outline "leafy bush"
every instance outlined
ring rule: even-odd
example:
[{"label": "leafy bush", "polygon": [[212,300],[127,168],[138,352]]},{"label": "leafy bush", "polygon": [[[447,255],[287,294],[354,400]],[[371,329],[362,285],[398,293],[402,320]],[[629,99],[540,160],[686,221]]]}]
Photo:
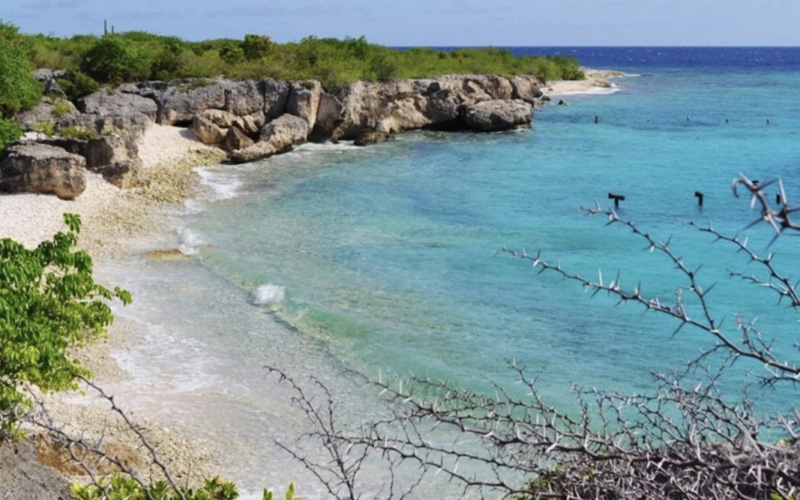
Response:
[{"label": "leafy bush", "polygon": [[149,68],[146,60],[140,51],[137,43],[117,35],[106,35],[96,41],[88,51],[84,54],[82,68],[87,74],[96,80],[103,83],[119,84],[126,81],[141,80],[149,77]]},{"label": "leafy bush", "polygon": [[32,108],[38,103],[42,95],[42,87],[32,76],[31,68],[22,52],[12,47],[4,47],[0,52],[0,115],[10,119],[20,111]]},{"label": "leafy bush", "polygon": [[28,406],[29,402],[18,388],[20,384],[31,383],[46,392],[74,388],[77,377],[90,374],[77,361],[69,357],[69,349],[82,345],[100,335],[113,319],[110,308],[105,302],[117,298],[127,305],[131,300],[130,292],[117,288],[112,291],[94,282],[92,259],[85,251],[74,251],[81,225],[80,218],[73,214],[64,214],[64,220],[69,230],[54,235],[52,240],[44,241],[31,251],[10,238],[0,239],[0,336],[3,340],[0,346],[0,430],[17,433],[15,409]]},{"label": "leafy bush", "polygon": [[97,91],[100,87],[99,83],[91,77],[78,70],[71,70],[63,77],[56,80],[69,99],[73,101]]},{"label": "leafy bush", "polygon": [[[134,479],[116,474],[107,484],[102,483],[90,485],[72,485],[70,489],[72,500],[194,500],[234,500],[240,496],[235,485],[217,478],[206,480],[202,489],[195,490],[187,489],[176,491],[163,481],[144,487]],[[290,483],[288,490],[284,496],[285,500],[302,500],[294,495],[294,485]],[[273,493],[265,489],[262,496],[262,500],[273,500]]]},{"label": "leafy bush", "polygon": [[14,141],[23,136],[23,132],[19,125],[16,121],[0,117],[0,152],[6,149],[7,146]]},{"label": "leafy bush", "polygon": [[53,109],[52,114],[57,118],[61,118],[68,115],[76,112],[73,106],[66,100],[61,98],[57,98],[53,104]]}]

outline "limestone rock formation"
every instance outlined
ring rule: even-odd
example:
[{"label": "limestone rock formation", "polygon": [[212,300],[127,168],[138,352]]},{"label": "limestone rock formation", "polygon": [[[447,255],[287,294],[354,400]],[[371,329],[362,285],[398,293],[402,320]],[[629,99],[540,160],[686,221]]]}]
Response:
[{"label": "limestone rock formation", "polygon": [[43,143],[83,157],[86,163],[85,168],[89,171],[101,174],[105,180],[120,188],[129,188],[141,185],[144,180],[142,162],[138,155],[138,146],[133,139],[124,137],[107,135],[88,140],[62,138],[46,139]]},{"label": "limestone rock formation", "polygon": [[248,162],[267,157],[290,149],[295,145],[305,142],[309,133],[308,123],[302,118],[289,114],[285,114],[269,123],[262,129],[258,142],[249,147],[234,151],[231,155],[231,159],[235,162]]},{"label": "limestone rock formation", "polygon": [[0,160],[0,190],[10,192],[52,193],[63,199],[75,199],[86,189],[85,170],[86,160],[81,156],[70,153],[60,148],[43,144],[31,143],[18,143],[7,148]]},{"label": "limestone rock formation", "polygon": [[101,90],[77,100],[77,107],[82,113],[95,115],[103,117],[112,116],[125,116],[131,114],[140,114],[144,115],[151,121],[155,121],[158,113],[158,107],[155,100],[135,94],[122,92],[118,89],[110,93],[105,88]]},{"label": "limestone rock formation", "polygon": [[465,116],[465,122],[470,131],[487,132],[504,131],[522,127],[530,126],[532,118],[532,108],[530,104],[520,101],[491,100],[476,103],[468,107]]},{"label": "limestone rock formation", "polygon": [[307,122],[309,131],[313,129],[316,122],[322,87],[319,81],[311,80],[312,81],[293,82],[291,87],[286,105],[286,112],[292,115],[302,118]]},{"label": "limestone rock formation", "polygon": [[44,97],[40,103],[30,110],[24,111],[16,115],[15,119],[25,131],[29,131],[34,130],[39,123],[50,123],[54,124],[61,118],[77,114],[79,112],[73,104],[65,99],[61,99],[61,104],[66,110],[66,114],[62,116],[57,116],[55,109],[54,100],[48,97]]},{"label": "limestone rock formation", "polygon": [[171,85],[157,97],[160,102],[157,122],[166,125],[172,125],[189,124],[196,115],[208,109],[224,110],[239,116],[255,114],[264,110],[264,95],[257,82],[250,80],[239,81],[225,80],[191,80],[180,84]]},{"label": "limestone rock formation", "polygon": [[291,86],[288,82],[268,79],[260,82],[259,86],[264,97],[264,102],[263,111],[267,120],[271,120],[277,118],[285,113]]},{"label": "limestone rock formation", "polygon": [[213,121],[202,114],[194,115],[190,128],[190,129],[201,142],[208,145],[215,145],[224,141],[227,133],[227,130],[219,126]]}]

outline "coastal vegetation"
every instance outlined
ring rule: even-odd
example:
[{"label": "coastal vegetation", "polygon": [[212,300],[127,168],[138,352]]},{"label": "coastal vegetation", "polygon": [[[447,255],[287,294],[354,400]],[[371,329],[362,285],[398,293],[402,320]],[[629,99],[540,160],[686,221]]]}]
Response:
[{"label": "coastal vegetation", "polygon": [[75,388],[77,379],[91,375],[73,356],[69,350],[83,345],[102,334],[113,319],[107,300],[118,299],[125,305],[132,300],[128,292],[118,288],[110,290],[94,281],[92,260],[86,251],[74,251],[81,225],[80,219],[76,215],[64,214],[64,221],[68,229],[53,236],[52,240],[43,242],[31,251],[10,238],[0,239],[0,367],[0,432],[18,434],[18,418],[32,403],[21,389],[24,384],[31,384],[45,392]]},{"label": "coastal vegetation", "polygon": [[276,43],[266,35],[248,34],[242,40],[220,39],[195,42],[137,31],[117,34],[109,33],[102,36],[82,35],[64,38],[42,35],[21,35],[13,25],[1,24],[2,30],[14,39],[13,45],[27,67],[62,70],[66,72],[59,82],[71,99],[93,92],[101,85],[134,81],[224,77],[238,79],[320,80],[325,88],[330,89],[360,80],[371,81],[387,81],[395,79],[426,78],[450,74],[465,74],[534,75],[545,80],[568,79],[583,79],[584,75],[575,58],[556,56],[515,56],[509,50],[498,48],[461,48],[450,50],[423,48],[396,49],[369,43],[364,37],[343,39],[307,37],[298,42]]}]

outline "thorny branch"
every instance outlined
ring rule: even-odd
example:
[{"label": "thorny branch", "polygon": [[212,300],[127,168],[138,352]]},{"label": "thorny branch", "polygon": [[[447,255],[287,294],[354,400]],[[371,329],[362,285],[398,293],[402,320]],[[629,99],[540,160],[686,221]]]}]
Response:
[{"label": "thorny branch", "polygon": [[[619,275],[609,282],[599,273],[597,280],[586,279],[544,259],[540,252],[533,256],[504,248],[499,251],[529,261],[542,272],[554,273],[591,291],[593,295],[601,292],[676,320],[678,331],[688,325],[710,334],[718,344],[682,370],[667,374],[653,374],[655,390],[649,394],[626,395],[573,387],[578,411],[566,412],[549,405],[523,370],[510,363],[527,393],[523,398],[497,384],[492,395],[478,394],[418,376],[395,382],[361,380],[378,388],[388,405],[388,414],[348,433],[333,425],[332,397],[325,389],[326,402],[321,407],[294,381],[279,373],[295,389],[295,402],[317,426],[310,435],[324,443],[333,460],[321,468],[337,471],[348,485],[348,499],[358,487],[355,470],[340,466],[340,453],[327,447],[359,451],[351,460],[358,469],[374,454],[393,458],[389,465],[412,462],[420,468],[419,479],[428,474],[441,474],[460,485],[463,493],[482,498],[569,499],[796,499],[800,493],[800,412],[793,410],[767,418],[758,417],[746,389],[739,395],[721,395],[718,383],[738,359],[745,358],[764,364],[766,384],[799,381],[800,367],[781,356],[754,326],[738,316],[736,326],[741,338],[736,341],[714,316],[708,300],[713,285],[704,289],[698,280],[699,268],[691,268],[671,250],[668,241],[662,243],[610,210],[598,206],[583,210],[586,214],[607,216],[608,224],[623,225],[644,241],[649,251],[666,256],[686,283],[677,289],[673,304],[645,295],[641,285],[623,288]],[[773,291],[798,308],[797,286],[774,266],[771,255],[761,258],[744,241],[692,223],[693,227],[726,243],[768,272],[768,280],[731,272],[731,276]],[[751,206],[760,208],[759,222],[767,222],[776,232],[776,237],[800,229],[790,218],[799,209],[790,207],[781,181],[779,207],[772,208],[763,191],[771,182],[760,186],[742,175],[733,183],[736,196],[743,187],[751,194]],[[704,364],[712,352],[722,355],[722,365],[712,369]],[[306,467],[321,467],[301,458]]]},{"label": "thorny branch", "polygon": [[[29,387],[26,392],[32,403],[32,408],[20,409],[14,417],[20,422],[35,430],[44,431],[55,446],[66,451],[71,464],[77,466],[89,479],[90,483],[107,492],[111,484],[101,479],[111,471],[128,476],[138,483],[146,493],[148,500],[158,500],[152,496],[150,487],[153,475],[161,477],[181,500],[185,498],[182,490],[172,477],[168,467],[159,457],[157,448],[151,443],[141,429],[115,401],[113,395],[109,395],[99,385],[80,375],[76,377],[83,382],[87,391],[95,393],[97,397],[110,404],[110,411],[118,416],[124,427],[134,433],[139,449],[144,449],[144,455],[148,457],[150,463],[135,467],[130,465],[128,461],[107,450],[107,436],[89,436],[82,432],[70,428],[51,413],[45,400],[37,391]],[[151,477],[145,479],[141,475],[141,471],[149,471]]]}]

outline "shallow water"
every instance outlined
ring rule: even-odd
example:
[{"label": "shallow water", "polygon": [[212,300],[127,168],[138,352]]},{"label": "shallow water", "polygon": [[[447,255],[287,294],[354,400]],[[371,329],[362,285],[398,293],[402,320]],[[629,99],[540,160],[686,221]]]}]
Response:
[{"label": "shallow water", "polygon": [[[571,383],[629,392],[651,390],[650,371],[669,371],[713,344],[704,334],[685,330],[672,337],[675,323],[601,296],[591,299],[577,286],[548,275],[537,276],[528,263],[494,254],[502,245],[543,255],[584,276],[621,274],[623,285],[641,283],[644,291],[669,301],[680,282],[664,257],[641,250],[646,245],[621,227],[604,227],[605,220],[580,214],[580,205],[609,205],[608,191],[627,196],[618,212],[662,239],[673,238],[673,248],[692,268],[702,265],[703,284],[718,283],[712,299],[714,314],[732,328],[737,311],[758,321],[783,348],[791,345],[795,314],[775,307],[776,296],[728,279],[728,268],[757,272],[731,250],[681,223],[693,220],[735,235],[755,218],[745,200],[733,198],[729,183],[741,172],[762,180],[782,177],[792,201],[800,196],[800,113],[793,95],[800,81],[796,51],[758,53],[762,63],[753,64],[753,52],[690,51],[634,49],[628,51],[591,49],[583,64],[641,74],[618,80],[621,90],[613,95],[569,96],[569,105],[538,109],[533,130],[503,134],[410,133],[368,149],[342,145],[306,145],[291,153],[252,164],[199,169],[214,194],[189,203],[170,242],[194,258],[185,262],[152,262],[134,258],[108,266],[107,278],[133,291],[135,305],[117,313],[137,319],[148,333],[146,347],[119,354],[119,362],[136,376],[118,391],[128,394],[142,411],[230,442],[240,458],[226,466],[230,476],[252,491],[264,485],[278,488],[295,479],[304,498],[316,487],[272,443],[272,439],[292,440],[303,428],[283,391],[262,367],[275,365],[299,378],[313,373],[341,395],[344,416],[355,421],[372,411],[372,396],[340,373],[348,367],[372,376],[425,374],[477,390],[489,388],[489,380],[511,385],[514,377],[505,364],[512,359],[537,378],[540,389],[554,404],[572,408]],[[796,240],[782,237],[773,247],[777,263],[792,275],[798,254]],[[763,251],[772,235],[760,226],[749,232],[753,248]],[[764,391],[758,408],[771,412],[785,395]],[[737,391],[745,379],[733,377],[724,388]],[[704,192],[704,206],[699,208],[693,192]]]}]

